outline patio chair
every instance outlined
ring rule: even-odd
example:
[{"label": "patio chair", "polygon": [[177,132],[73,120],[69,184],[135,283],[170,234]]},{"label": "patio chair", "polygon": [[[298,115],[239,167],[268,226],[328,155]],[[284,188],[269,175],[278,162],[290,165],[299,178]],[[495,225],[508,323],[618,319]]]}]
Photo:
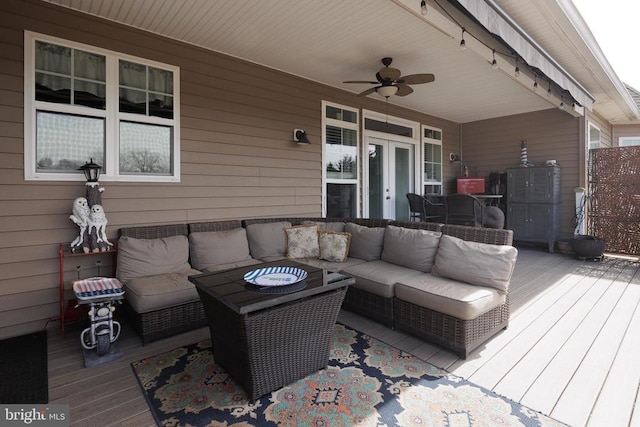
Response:
[{"label": "patio chair", "polygon": [[477,227],[482,225],[482,211],[483,207],[481,202],[474,196],[467,194],[460,194],[456,193],[445,196],[444,200],[445,210],[445,224],[467,225]]},{"label": "patio chair", "polygon": [[413,193],[407,193],[406,196],[409,202],[410,214],[410,221],[433,221],[437,219],[441,219],[443,217],[444,209],[444,205],[435,203],[432,202],[423,196]]}]

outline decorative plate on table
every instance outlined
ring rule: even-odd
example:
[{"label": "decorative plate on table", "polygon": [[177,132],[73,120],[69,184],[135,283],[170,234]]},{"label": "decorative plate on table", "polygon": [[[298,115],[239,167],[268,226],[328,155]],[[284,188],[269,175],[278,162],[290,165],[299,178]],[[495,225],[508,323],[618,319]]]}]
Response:
[{"label": "decorative plate on table", "polygon": [[249,283],[260,286],[281,286],[290,285],[304,280],[307,276],[307,272],[299,268],[279,266],[280,267],[266,267],[250,271],[243,276],[244,280]]}]

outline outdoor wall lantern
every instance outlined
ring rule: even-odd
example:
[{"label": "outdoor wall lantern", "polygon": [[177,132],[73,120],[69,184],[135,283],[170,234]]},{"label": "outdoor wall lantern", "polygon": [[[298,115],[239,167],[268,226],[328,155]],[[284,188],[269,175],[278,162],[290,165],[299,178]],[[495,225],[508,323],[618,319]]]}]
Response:
[{"label": "outdoor wall lantern", "polygon": [[302,145],[308,145],[311,143],[305,131],[301,129],[294,129],[293,134],[293,139],[297,144]]},{"label": "outdoor wall lantern", "polygon": [[89,162],[79,168],[79,170],[82,170],[84,174],[87,181],[90,182],[98,182],[100,174],[101,166],[93,162],[92,157]]}]

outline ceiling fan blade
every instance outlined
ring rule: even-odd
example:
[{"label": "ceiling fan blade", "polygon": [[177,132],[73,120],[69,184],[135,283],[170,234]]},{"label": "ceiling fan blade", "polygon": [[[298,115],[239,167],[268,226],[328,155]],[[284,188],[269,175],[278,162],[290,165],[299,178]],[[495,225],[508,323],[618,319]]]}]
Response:
[{"label": "ceiling fan blade", "polygon": [[370,94],[376,91],[376,89],[380,86],[376,86],[376,87],[371,88],[364,91],[358,94],[358,96],[365,96]]},{"label": "ceiling fan blade", "polygon": [[420,84],[433,82],[435,80],[435,76],[432,74],[413,74],[411,75],[403,76],[398,79],[398,83],[409,84]]},{"label": "ceiling fan blade", "polygon": [[409,86],[405,84],[397,84],[398,90],[396,93],[397,96],[406,96],[414,92],[414,90]]},{"label": "ceiling fan blade", "polygon": [[370,84],[379,84],[379,82],[375,81],[344,81],[343,83],[347,84],[349,83],[353,83]]},{"label": "ceiling fan blade", "polygon": [[382,67],[378,73],[380,77],[384,80],[391,80],[393,81],[397,79],[401,76],[401,73],[399,69],[388,67]]}]

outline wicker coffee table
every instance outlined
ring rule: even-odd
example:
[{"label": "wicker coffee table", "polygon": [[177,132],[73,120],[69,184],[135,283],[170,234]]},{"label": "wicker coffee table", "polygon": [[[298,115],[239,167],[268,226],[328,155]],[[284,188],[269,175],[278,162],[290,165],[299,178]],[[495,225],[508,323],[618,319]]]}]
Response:
[{"label": "wicker coffee table", "polygon": [[[246,390],[251,401],[327,366],[334,325],[348,286],[354,283],[353,278],[302,264],[289,260],[283,260],[218,272],[192,276],[188,279],[194,283],[200,295],[209,324],[215,361],[228,372],[230,376]],[[243,279],[244,274],[252,270],[270,266],[288,266],[301,268],[309,274],[303,282],[282,287],[262,288],[246,283]]]}]

